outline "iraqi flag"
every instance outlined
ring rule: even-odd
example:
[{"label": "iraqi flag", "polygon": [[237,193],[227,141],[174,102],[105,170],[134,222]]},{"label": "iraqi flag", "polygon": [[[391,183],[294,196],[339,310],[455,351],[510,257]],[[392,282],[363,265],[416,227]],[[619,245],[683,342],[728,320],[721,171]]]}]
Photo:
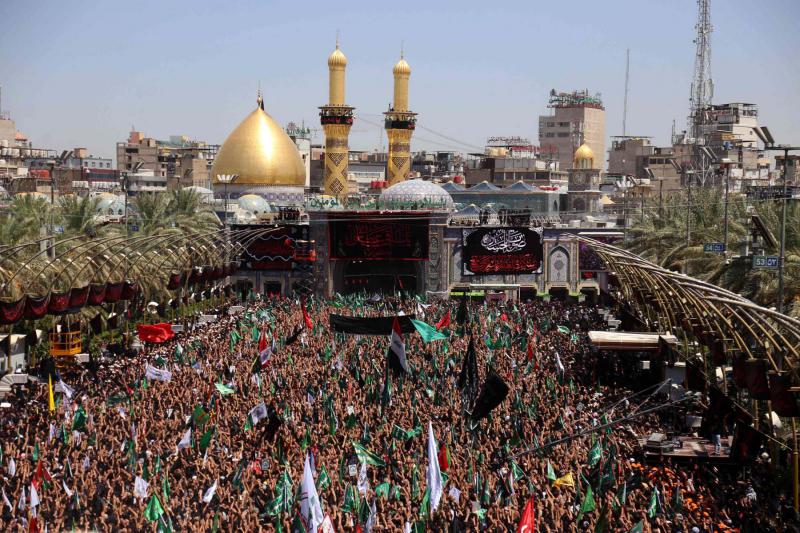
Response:
[{"label": "iraqi flag", "polygon": [[390,366],[396,374],[408,373],[409,370],[406,358],[404,339],[403,338],[399,322],[397,318],[395,318],[393,323],[391,336],[390,337],[390,345],[388,355]]},{"label": "iraqi flag", "polygon": [[530,362],[533,360],[534,356],[533,346],[534,338],[529,338],[527,344],[527,361]]},{"label": "iraqi flag", "polygon": [[259,339],[258,350],[259,354],[264,351],[267,347],[267,335],[265,330],[260,333]]},{"label": "iraqi flag", "polygon": [[447,327],[450,325],[451,321],[451,314],[449,309],[446,314],[437,322],[435,326],[437,330],[441,331],[442,329]]},{"label": "iraqi flag", "polygon": [[[267,368],[270,359],[273,352],[273,346],[267,346],[259,350],[259,355],[254,361],[252,369],[252,373],[256,374]],[[261,348],[261,342],[260,340],[259,348]],[[266,344],[265,340],[263,344]]]}]

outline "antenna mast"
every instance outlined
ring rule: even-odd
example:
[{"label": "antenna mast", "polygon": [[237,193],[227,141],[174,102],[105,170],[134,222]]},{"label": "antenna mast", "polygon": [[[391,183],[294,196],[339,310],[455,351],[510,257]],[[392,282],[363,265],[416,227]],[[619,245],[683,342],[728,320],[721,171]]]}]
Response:
[{"label": "antenna mast", "polygon": [[629,47],[626,51],[626,62],[625,79],[624,102],[623,112],[622,131],[622,136],[625,138],[626,134],[627,106],[628,106],[629,82],[629,62],[630,56],[629,54],[630,50]]},{"label": "antenna mast", "polygon": [[711,46],[710,39],[713,29],[710,16],[710,0],[697,0],[698,8],[697,22],[695,26],[696,32],[695,40],[696,50],[693,79],[690,94],[690,113],[688,119],[688,131],[696,144],[702,133],[703,110],[710,105],[713,97],[713,82],[711,76]]}]

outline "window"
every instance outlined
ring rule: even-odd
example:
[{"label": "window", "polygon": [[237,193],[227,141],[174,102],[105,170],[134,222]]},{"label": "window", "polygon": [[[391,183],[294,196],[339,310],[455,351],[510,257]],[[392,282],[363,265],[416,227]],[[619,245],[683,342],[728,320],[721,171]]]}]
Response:
[{"label": "window", "polygon": [[94,161],[91,162],[91,167],[94,168],[96,167],[96,162]]},{"label": "window", "polygon": [[547,122],[546,125],[546,127],[555,127],[555,122]]},{"label": "window", "polygon": [[544,136],[547,138],[551,138],[555,137],[555,133],[551,132],[546,132]]},{"label": "window", "polygon": [[558,137],[562,138],[569,137],[569,132],[558,132]]}]

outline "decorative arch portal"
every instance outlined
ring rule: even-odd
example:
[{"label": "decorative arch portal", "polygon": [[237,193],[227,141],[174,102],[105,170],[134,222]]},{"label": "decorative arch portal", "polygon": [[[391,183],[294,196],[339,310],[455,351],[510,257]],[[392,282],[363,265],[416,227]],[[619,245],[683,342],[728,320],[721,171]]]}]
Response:
[{"label": "decorative arch portal", "polygon": [[584,198],[578,197],[573,200],[573,211],[582,212],[586,211],[586,202]]},{"label": "decorative arch portal", "polygon": [[567,285],[569,281],[569,274],[570,270],[569,259],[569,253],[563,246],[557,246],[550,252],[548,260],[548,282],[552,284],[562,284]]}]

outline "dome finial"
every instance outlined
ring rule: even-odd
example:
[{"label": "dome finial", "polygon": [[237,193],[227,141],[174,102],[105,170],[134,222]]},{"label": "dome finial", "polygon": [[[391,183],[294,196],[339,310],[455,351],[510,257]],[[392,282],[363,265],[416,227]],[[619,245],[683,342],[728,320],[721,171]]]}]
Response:
[{"label": "dome finial", "polygon": [[402,59],[404,59],[404,42],[405,41],[401,40],[401,44],[400,57]]},{"label": "dome finial", "polygon": [[260,85],[260,81],[259,83],[259,87],[257,91],[257,106],[262,110],[264,110],[262,91]]},{"label": "dome finial", "polygon": [[336,49],[339,49],[340,47],[340,30],[337,29],[336,34]]}]

